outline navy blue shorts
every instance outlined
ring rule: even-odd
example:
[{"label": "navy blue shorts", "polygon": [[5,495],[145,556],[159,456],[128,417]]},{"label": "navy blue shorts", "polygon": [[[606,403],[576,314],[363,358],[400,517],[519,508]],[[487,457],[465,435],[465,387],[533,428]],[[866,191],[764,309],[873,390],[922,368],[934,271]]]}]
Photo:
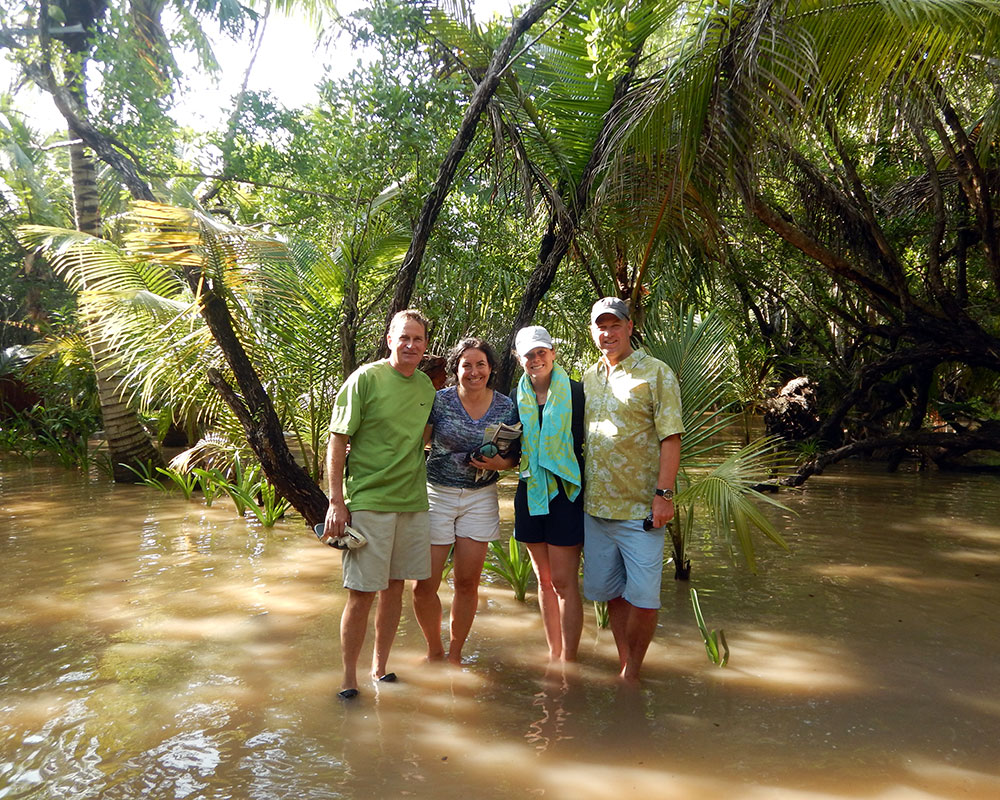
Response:
[{"label": "navy blue shorts", "polygon": [[576,546],[584,544],[584,532],[583,493],[582,490],[576,500],[571,502],[567,497],[560,481],[558,493],[549,503],[549,511],[547,515],[531,516],[528,511],[526,483],[522,480],[518,484],[514,500],[515,516],[514,535],[516,540],[525,544],[542,543],[558,546]]}]

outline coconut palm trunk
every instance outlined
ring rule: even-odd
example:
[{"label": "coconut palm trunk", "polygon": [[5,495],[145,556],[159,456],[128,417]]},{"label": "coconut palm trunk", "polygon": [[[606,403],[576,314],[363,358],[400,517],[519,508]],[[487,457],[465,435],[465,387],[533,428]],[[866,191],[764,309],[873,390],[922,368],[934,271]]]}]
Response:
[{"label": "coconut palm trunk", "polygon": [[[122,380],[113,367],[113,360],[105,343],[94,331],[89,321],[85,321],[85,335],[91,350],[96,374],[97,387],[106,440],[116,482],[134,482],[137,476],[129,467],[137,468],[162,465],[162,457],[151,441],[133,409],[129,406],[122,392]],[[70,149],[71,171],[76,227],[83,232],[100,238],[102,226],[94,160],[88,150],[81,144],[74,144]]]},{"label": "coconut palm trunk", "polygon": [[[105,436],[116,482],[133,482],[138,478],[130,467],[139,469],[162,465],[162,458],[122,392],[123,379],[115,372],[112,355],[107,345],[93,330],[84,307],[84,333],[92,353]],[[100,238],[103,232],[95,163],[91,153],[80,141],[71,121],[67,120],[70,124],[69,137],[74,143],[70,149],[70,166],[76,227],[79,231]],[[68,74],[70,88],[82,105],[86,102],[86,91],[84,79],[87,57],[83,49],[80,65],[76,72]]]}]

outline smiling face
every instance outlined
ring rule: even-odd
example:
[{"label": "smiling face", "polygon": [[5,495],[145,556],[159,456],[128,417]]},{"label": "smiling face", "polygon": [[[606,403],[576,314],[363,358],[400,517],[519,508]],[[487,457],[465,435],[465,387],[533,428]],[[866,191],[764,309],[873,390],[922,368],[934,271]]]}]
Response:
[{"label": "smiling face", "polygon": [[459,387],[466,391],[478,391],[487,388],[492,371],[487,356],[483,351],[476,348],[469,348],[462,353],[457,364],[457,378]]},{"label": "smiling face", "polygon": [[610,313],[606,313],[599,316],[597,320],[591,325],[591,334],[596,346],[602,353],[610,365],[615,365],[632,353],[632,348],[630,338],[633,328],[632,320],[624,320]]},{"label": "smiling face", "polygon": [[406,376],[410,376],[414,374],[426,349],[427,344],[425,327],[418,321],[411,319],[404,318],[394,322],[389,331],[386,338],[389,351],[389,362],[397,371]]},{"label": "smiling face", "polygon": [[551,375],[554,365],[554,353],[551,348],[540,346],[528,351],[524,356],[519,356],[519,360],[523,369],[533,383],[537,380],[545,380]]}]

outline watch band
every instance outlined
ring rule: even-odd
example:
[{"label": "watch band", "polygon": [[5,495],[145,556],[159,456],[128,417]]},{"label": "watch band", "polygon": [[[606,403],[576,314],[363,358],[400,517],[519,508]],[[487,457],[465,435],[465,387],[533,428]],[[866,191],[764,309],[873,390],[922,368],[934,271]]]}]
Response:
[{"label": "watch band", "polygon": [[659,496],[665,499],[670,500],[674,497],[674,491],[668,488],[664,489],[657,488],[654,495]]}]

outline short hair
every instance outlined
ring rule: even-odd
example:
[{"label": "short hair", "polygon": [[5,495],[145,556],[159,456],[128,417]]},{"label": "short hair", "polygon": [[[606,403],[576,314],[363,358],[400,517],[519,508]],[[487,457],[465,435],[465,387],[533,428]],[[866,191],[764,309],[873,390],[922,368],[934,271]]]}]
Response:
[{"label": "short hair", "polygon": [[486,386],[492,388],[496,377],[499,360],[493,347],[485,340],[479,337],[466,337],[459,341],[449,352],[447,358],[447,369],[452,376],[457,377],[457,371],[459,362],[464,353],[471,349],[477,349],[483,352],[488,362],[491,372]]},{"label": "short hair", "polygon": [[392,318],[388,327],[388,331],[392,331],[397,325],[403,326],[407,321],[417,322],[423,326],[425,338],[428,336],[430,322],[419,310],[412,308],[398,311]]}]

